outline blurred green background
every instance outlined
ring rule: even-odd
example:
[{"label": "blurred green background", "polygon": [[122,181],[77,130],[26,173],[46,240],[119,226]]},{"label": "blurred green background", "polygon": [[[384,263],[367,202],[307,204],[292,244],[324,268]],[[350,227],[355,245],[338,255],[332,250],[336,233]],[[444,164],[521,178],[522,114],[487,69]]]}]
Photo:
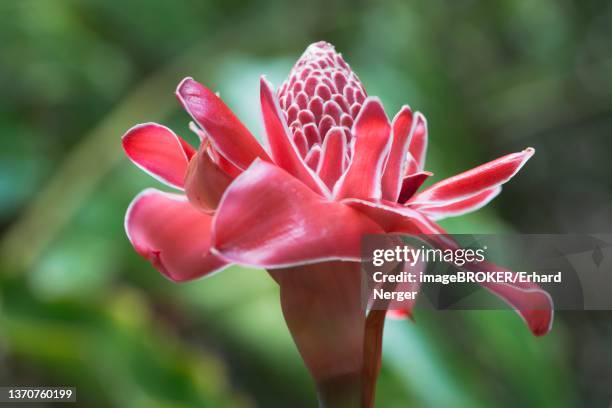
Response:
[{"label": "blurred green background", "polygon": [[[259,135],[258,76],[265,73],[278,86],[308,43],[323,39],[334,43],[361,78],[371,95],[380,95],[390,116],[405,102],[426,114],[430,131],[428,167],[438,179],[527,146],[536,147],[537,154],[503,194],[484,210],[442,223],[450,232],[612,232],[612,3],[605,1],[558,0],[330,2],[321,0],[297,2],[219,0],[209,1],[3,0],[0,9],[0,385],[69,385],[78,387],[79,405],[95,407],[249,407],[316,406],[314,390],[282,319],[276,286],[265,272],[234,268],[207,279],[180,285],[169,283],[133,251],[123,231],[123,216],[128,203],[143,187],[160,185],[126,161],[120,146],[120,135],[135,123],[158,120],[195,142],[187,129],[188,119],[172,95],[178,81],[189,74],[218,92],[245,123]],[[377,403],[379,407],[441,407],[536,406],[540,407],[609,406],[612,396],[612,313],[558,312],[553,330],[546,338],[534,338],[512,311],[460,312],[418,312],[415,323],[388,321]]]}]

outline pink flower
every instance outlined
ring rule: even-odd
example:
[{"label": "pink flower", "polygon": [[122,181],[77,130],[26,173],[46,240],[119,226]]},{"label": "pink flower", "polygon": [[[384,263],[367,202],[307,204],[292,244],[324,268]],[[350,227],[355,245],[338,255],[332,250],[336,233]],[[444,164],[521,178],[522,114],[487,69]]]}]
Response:
[{"label": "pink flower", "polygon": [[[364,367],[380,364],[363,352],[369,338],[367,317],[361,307],[359,281],[360,239],[365,234],[395,233],[432,234],[432,244],[443,247],[456,245],[434,221],[480,209],[500,193],[502,185],[513,177],[534,153],[532,148],[507,155],[463,173],[441,181],[419,192],[422,183],[433,174],[424,170],[427,141],[427,124],[424,116],[404,105],[390,122],[378,97],[369,97],[356,75],[329,43],[321,42],[309,46],[278,91],[262,76],[260,95],[267,146],[263,147],[216,94],[191,78],[184,79],[176,89],[178,99],[196,123],[192,128],[202,140],[197,151],[167,127],[151,123],[136,126],[123,135],[123,146],[129,158],[138,166],[184,194],[165,193],[151,188],[138,195],[127,210],[125,223],[127,234],[137,252],[151,261],[158,270],[173,281],[184,281],[206,276],[233,263],[268,269],[280,286],[284,316],[303,357],[317,383],[322,399],[331,398],[325,387],[337,390],[350,383],[364,381]],[[548,333],[552,320],[552,305],[549,295],[533,284],[502,285],[487,284],[487,288],[514,308],[536,336]]]}]

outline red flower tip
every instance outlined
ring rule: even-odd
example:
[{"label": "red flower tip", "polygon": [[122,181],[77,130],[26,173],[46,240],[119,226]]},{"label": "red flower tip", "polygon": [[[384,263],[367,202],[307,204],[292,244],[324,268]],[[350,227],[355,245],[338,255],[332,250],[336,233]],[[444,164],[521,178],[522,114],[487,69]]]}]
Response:
[{"label": "red flower tip", "polygon": [[318,42],[309,46],[292,69],[287,80],[283,84],[278,92],[279,103],[292,134],[303,132],[308,143],[306,151],[324,141],[332,127],[339,127],[343,128],[349,143],[352,136],[350,130],[356,117],[360,111],[364,100],[367,95],[363,86],[357,76],[332,45],[326,42]]}]

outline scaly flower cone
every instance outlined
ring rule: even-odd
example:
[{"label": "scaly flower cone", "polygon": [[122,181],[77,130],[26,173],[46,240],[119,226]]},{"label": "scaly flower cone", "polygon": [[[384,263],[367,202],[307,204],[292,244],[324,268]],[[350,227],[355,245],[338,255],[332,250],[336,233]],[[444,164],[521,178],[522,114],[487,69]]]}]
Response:
[{"label": "scaly flower cone", "polygon": [[[435,221],[477,210],[492,200],[535,152],[530,148],[513,153],[437,183],[419,193],[422,183],[433,174],[424,170],[428,136],[426,119],[405,105],[390,122],[379,99],[368,96],[357,76],[329,43],[321,42],[309,46],[278,91],[262,76],[260,98],[267,143],[265,149],[216,94],[191,78],[184,79],[177,88],[177,98],[196,122],[191,126],[202,141],[197,151],[167,127],[151,123],[139,125],[129,130],[122,139],[125,152],[135,164],[183,194],[166,193],[150,188],[137,196],[126,213],[126,232],[136,251],[169,279],[179,282],[199,278],[232,264],[266,269],[279,285],[283,315],[303,359],[317,385],[321,406],[372,406],[380,359],[385,311],[364,309],[361,302],[360,245],[363,235],[389,233],[424,234],[432,246],[455,249],[457,245]],[[488,284],[484,286],[512,306],[536,336],[549,332],[552,322],[552,304],[550,296],[534,284]],[[411,304],[393,312],[395,316],[411,317]]]}]

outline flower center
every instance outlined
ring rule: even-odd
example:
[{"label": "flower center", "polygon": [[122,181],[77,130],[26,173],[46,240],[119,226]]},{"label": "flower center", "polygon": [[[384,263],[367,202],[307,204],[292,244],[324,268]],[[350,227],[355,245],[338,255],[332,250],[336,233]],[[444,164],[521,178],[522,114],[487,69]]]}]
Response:
[{"label": "flower center", "polygon": [[330,129],[335,126],[341,127],[347,139],[347,146],[351,141],[351,128],[366,96],[365,90],[357,76],[332,45],[326,42],[318,42],[309,46],[292,69],[288,78],[282,85],[278,93],[279,101],[293,135],[295,143],[303,154],[322,144]]}]

